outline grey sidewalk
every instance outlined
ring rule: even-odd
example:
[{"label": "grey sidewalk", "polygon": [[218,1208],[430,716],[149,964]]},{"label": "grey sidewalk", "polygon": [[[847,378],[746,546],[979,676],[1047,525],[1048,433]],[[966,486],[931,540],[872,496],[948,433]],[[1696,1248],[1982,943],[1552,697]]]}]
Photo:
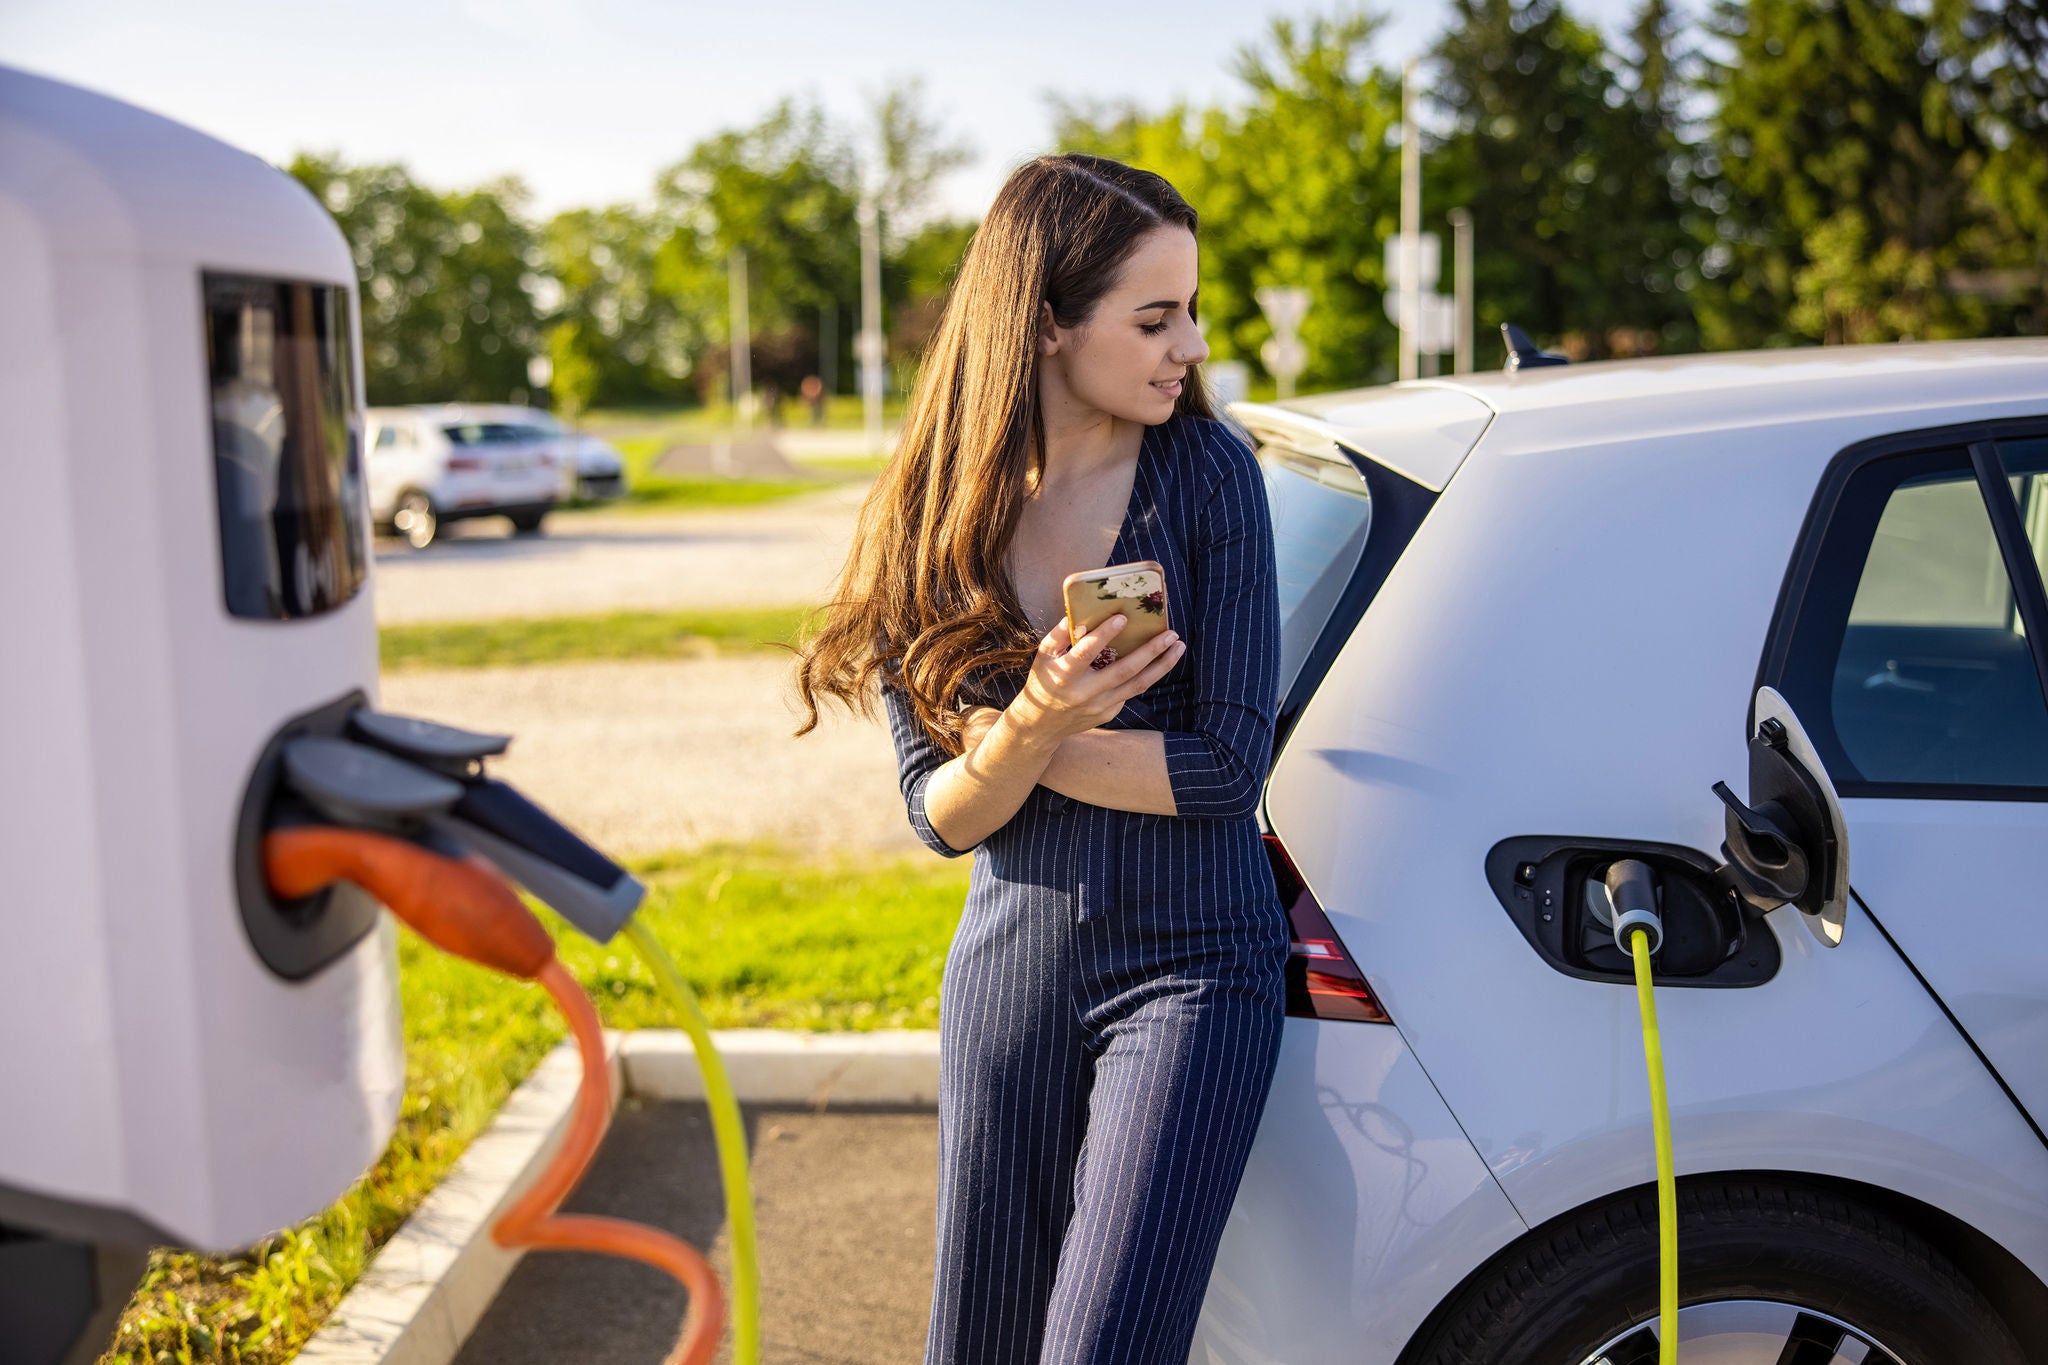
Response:
[{"label": "grey sidewalk", "polygon": [[[839,1110],[743,1109],[752,1157],[762,1275],[763,1361],[846,1365],[895,1365],[920,1358],[931,1291],[937,1119],[930,1110]],[[593,1255],[537,1251],[521,1261],[457,1358],[458,1365],[659,1365],[673,1343],[685,1305],[685,1293],[664,1275],[641,1265]],[[632,1218],[677,1233],[709,1253],[722,1281],[729,1283],[730,1260],[709,1120],[702,1104],[651,1103],[629,1098],[622,1103],[597,1160],[564,1210]]]}]

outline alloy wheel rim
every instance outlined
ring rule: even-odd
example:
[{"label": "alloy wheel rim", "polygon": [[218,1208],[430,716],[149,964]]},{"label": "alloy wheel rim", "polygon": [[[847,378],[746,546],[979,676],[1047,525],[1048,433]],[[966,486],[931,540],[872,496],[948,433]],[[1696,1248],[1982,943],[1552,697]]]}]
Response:
[{"label": "alloy wheel rim", "polygon": [[[1813,1359],[1848,1365],[1902,1365],[1901,1359],[1867,1331],[1837,1317],[1799,1304],[1761,1299],[1732,1299],[1701,1302],[1680,1307],[1678,1317],[1680,1345],[1684,1350],[1720,1365],[1775,1365],[1784,1360],[1809,1358],[1798,1349],[1807,1347]],[[1613,1337],[1585,1357],[1580,1365],[1656,1365],[1659,1341],[1657,1320],[1652,1319]]]}]

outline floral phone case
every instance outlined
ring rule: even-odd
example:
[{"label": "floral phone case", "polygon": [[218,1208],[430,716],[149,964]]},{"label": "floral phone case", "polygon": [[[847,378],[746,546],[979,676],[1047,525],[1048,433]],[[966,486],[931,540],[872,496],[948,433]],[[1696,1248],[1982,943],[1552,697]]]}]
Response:
[{"label": "floral phone case", "polygon": [[1070,638],[1078,638],[1106,618],[1121,611],[1127,622],[1091,666],[1100,668],[1168,629],[1162,564],[1148,559],[1070,574],[1062,581]]}]

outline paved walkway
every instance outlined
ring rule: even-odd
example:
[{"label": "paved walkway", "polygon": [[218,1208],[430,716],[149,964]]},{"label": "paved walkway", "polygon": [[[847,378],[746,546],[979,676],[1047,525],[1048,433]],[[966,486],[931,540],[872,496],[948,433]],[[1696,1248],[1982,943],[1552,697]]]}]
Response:
[{"label": "paved walkway", "polygon": [[905,817],[893,745],[879,711],[872,722],[849,717],[835,705],[825,711],[818,729],[799,739],[789,734],[799,722],[790,655],[779,652],[681,660],[589,662],[472,670],[400,672],[382,679],[382,708],[515,737],[511,750],[490,766],[600,847],[620,857],[660,853],[724,839],[774,838],[801,848],[924,852]]},{"label": "paved walkway", "polygon": [[[921,1358],[931,1294],[935,1206],[936,1116],[924,1113],[747,1109],[745,1115],[757,1198],[757,1237],[762,1275],[763,1361],[771,1365],[896,1365]],[[524,1257],[456,1359],[457,1365],[657,1365],[672,1347],[688,1301],[680,1286],[652,1269],[593,1255],[532,1252]],[[730,1256],[709,1122],[701,1105],[625,1101],[589,1174],[564,1205],[567,1211],[626,1217],[670,1230],[708,1252],[722,1283],[729,1283]],[[731,1360],[729,1338],[717,1361]]]},{"label": "paved walkway", "polygon": [[824,600],[844,560],[867,482],[851,480],[758,507],[671,513],[594,510],[552,513],[541,536],[513,537],[502,518],[455,523],[426,551],[414,551],[395,538],[378,539],[375,549],[376,613],[381,624],[526,616],[575,615],[626,609],[658,610],[780,605]]}]

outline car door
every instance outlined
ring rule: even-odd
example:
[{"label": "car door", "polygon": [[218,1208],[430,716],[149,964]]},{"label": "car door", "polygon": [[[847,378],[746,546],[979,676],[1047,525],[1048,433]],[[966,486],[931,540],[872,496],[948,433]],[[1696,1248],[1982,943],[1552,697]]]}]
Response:
[{"label": "car door", "polygon": [[2041,582],[2048,550],[2048,421],[1983,424],[1908,435],[1851,448],[1832,464],[1811,510],[1759,680],[1785,694],[1839,791],[1848,831],[1852,892],[1987,1061],[2039,1132],[2048,1124],[2048,601]]}]

